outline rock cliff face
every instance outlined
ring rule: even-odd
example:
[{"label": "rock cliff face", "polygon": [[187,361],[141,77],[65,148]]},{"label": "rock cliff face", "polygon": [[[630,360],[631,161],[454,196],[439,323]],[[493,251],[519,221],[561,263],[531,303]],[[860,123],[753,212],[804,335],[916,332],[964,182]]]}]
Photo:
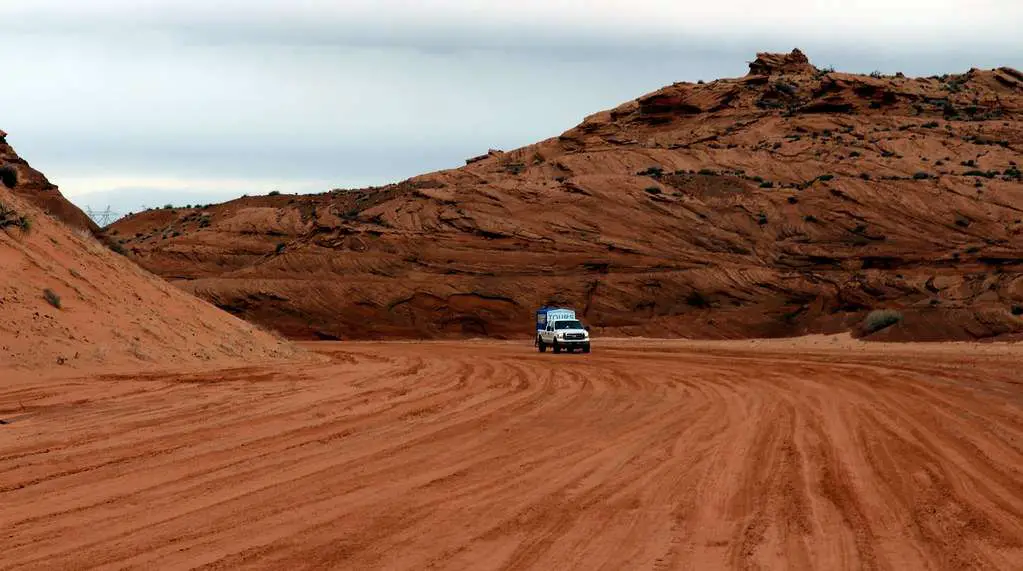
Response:
[{"label": "rock cliff face", "polygon": [[1008,68],[937,77],[865,76],[816,70],[799,51],[788,54],[760,54],[746,77],[701,84],[678,83],[590,117],[560,136],[519,149],[474,157],[462,168],[425,175],[385,187],[302,196],[251,197],[205,208],[149,211],[118,222],[108,229],[141,265],[237,315],[300,338],[350,338],[530,335],[533,308],[545,303],[570,304],[601,334],[730,338],[860,330],[865,317],[873,309],[891,308],[901,312],[902,322],[871,336],[889,339],[963,339],[1014,335],[1021,329],[1023,308],[1023,74]]}]

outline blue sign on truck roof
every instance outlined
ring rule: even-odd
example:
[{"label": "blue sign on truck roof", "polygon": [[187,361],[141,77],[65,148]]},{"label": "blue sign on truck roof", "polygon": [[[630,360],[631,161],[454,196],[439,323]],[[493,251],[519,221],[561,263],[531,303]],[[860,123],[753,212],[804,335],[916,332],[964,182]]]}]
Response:
[{"label": "blue sign on truck roof", "polygon": [[574,310],[566,308],[548,307],[545,306],[537,310],[536,317],[537,330],[544,330],[548,321],[573,320],[577,318]]}]

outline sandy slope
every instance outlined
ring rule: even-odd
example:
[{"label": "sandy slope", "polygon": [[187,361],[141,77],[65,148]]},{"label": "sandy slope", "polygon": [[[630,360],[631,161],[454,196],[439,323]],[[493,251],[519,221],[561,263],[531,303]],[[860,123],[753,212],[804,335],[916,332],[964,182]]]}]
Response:
[{"label": "sandy slope", "polygon": [[873,77],[817,70],[797,54],[763,57],[748,76],[700,84],[678,83],[594,115],[560,136],[507,152],[494,152],[457,169],[428,174],[388,187],[309,195],[251,197],[202,208],[149,211],[118,222],[107,230],[146,268],[236,314],[295,337],[329,339],[416,337],[528,337],[532,311],[543,303],[570,304],[603,334],[745,339],[854,330],[871,309],[898,307],[906,320],[884,334],[887,339],[966,340],[1023,333],[1023,281],[1023,73],[1006,68],[927,78]]},{"label": "sandy slope", "polygon": [[197,374],[102,376],[64,382],[27,378],[0,387],[0,467],[0,568],[74,568],[605,569],[1014,569],[1023,561],[1023,398],[1019,377],[1023,348],[1001,345],[884,346],[824,338],[791,341],[703,343],[633,340],[601,343],[592,356],[537,354],[526,344],[483,342],[450,343],[328,344],[316,347],[330,363],[233,369]]},{"label": "sandy slope", "polygon": [[[164,367],[203,363],[235,364],[291,355],[295,350],[282,340],[177,289],[100,244],[86,227],[72,230],[68,225],[46,214],[21,195],[0,185],[0,201],[8,213],[6,219],[26,217],[32,222],[28,232],[17,226],[0,227],[0,380],[7,380],[15,370],[42,372],[52,368],[72,370],[98,366]],[[43,297],[47,289],[59,296],[60,308],[55,307]]]},{"label": "sandy slope", "polygon": [[19,183],[9,190],[36,207],[61,221],[71,228],[96,233],[100,228],[81,210],[64,197],[57,186],[51,183],[42,173],[35,169],[25,160],[19,156],[7,140],[7,133],[0,129],[0,165],[14,170]]}]

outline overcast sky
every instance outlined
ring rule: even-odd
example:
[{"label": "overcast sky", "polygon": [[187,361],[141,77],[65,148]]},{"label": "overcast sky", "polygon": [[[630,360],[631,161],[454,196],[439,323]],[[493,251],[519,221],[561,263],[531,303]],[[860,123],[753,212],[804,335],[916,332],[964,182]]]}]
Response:
[{"label": "overcast sky", "polygon": [[684,2],[677,0],[344,0],[2,0],[0,125],[21,155],[49,176],[76,204],[125,212],[147,206],[219,201],[246,194],[309,192],[398,181],[418,173],[464,165],[464,159],[492,148],[509,149],[559,134],[592,114],[673,82],[744,75],[756,51],[805,50],[815,64],[850,71],[925,75],[1007,65],[1023,69],[1023,0],[727,0]]}]

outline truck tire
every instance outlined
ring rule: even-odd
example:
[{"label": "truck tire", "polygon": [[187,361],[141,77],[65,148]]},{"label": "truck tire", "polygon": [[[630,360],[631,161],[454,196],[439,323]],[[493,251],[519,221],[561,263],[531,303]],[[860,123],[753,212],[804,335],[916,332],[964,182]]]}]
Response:
[{"label": "truck tire", "polygon": [[538,338],[537,343],[538,352],[545,353],[547,348],[543,340]]},{"label": "truck tire", "polygon": [[583,353],[590,353],[591,349],[590,345],[591,344],[587,343],[583,345],[582,350]]},{"label": "truck tire", "polygon": [[552,345],[552,349],[553,353],[558,354],[561,352],[561,346],[556,342],[558,341],[554,341]]}]

